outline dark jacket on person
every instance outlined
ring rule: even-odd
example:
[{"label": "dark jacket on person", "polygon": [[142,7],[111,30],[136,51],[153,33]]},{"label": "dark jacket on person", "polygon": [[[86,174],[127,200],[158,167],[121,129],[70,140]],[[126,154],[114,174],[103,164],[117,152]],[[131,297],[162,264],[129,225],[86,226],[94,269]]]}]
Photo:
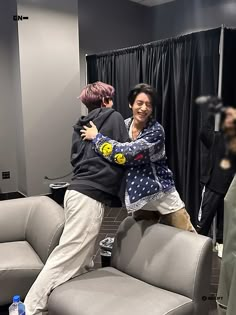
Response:
[{"label": "dark jacket on person", "polygon": [[89,122],[92,121],[97,126],[98,131],[120,142],[126,142],[129,138],[123,117],[113,109],[109,108],[98,108],[93,110],[86,116],[82,116],[74,126],[74,130],[72,138],[71,161],[73,168],[73,176],[69,188],[80,192],[88,196],[111,206],[113,205],[112,200],[116,206],[116,202],[115,199],[120,190],[121,183],[124,173],[124,169],[118,165],[114,165],[103,159],[98,155],[93,148],[94,144],[90,141],[82,141],[80,130],[85,126],[89,126]]},{"label": "dark jacket on person", "polygon": [[226,152],[226,141],[224,135],[221,131],[214,131],[214,116],[210,116],[206,122],[201,129],[200,134],[200,139],[204,145],[207,150],[207,154],[202,162],[203,171],[201,175],[201,183],[213,191],[220,194],[225,195],[230,185],[234,175],[235,171],[233,167],[226,169],[221,168],[221,161],[225,158]]}]

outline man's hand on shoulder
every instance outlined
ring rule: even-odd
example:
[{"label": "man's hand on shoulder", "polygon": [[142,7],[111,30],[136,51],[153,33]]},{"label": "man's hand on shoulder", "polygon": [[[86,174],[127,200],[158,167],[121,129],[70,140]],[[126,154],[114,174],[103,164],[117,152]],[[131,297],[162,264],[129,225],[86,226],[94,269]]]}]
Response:
[{"label": "man's hand on shoulder", "polygon": [[83,140],[93,140],[96,136],[98,134],[98,130],[95,124],[91,121],[89,122],[91,126],[91,127],[84,126],[83,129],[80,130],[81,136]]}]

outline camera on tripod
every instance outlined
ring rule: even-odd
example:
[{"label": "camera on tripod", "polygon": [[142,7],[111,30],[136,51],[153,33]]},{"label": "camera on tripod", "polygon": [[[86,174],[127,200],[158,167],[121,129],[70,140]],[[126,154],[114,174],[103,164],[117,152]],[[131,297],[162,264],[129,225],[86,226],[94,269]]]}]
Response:
[{"label": "camera on tripod", "polygon": [[225,108],[223,104],[223,102],[221,98],[217,96],[199,96],[195,101],[197,105],[204,105],[208,106],[208,110],[214,114],[221,114],[225,112]]}]

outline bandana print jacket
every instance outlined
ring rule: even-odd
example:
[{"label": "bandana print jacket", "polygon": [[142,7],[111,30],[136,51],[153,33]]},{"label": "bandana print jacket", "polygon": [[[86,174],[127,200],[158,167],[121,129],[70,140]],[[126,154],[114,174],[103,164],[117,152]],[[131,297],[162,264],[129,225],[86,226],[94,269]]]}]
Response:
[{"label": "bandana print jacket", "polygon": [[[135,141],[131,142],[121,143],[104,136],[99,133],[97,135],[93,140],[96,152],[111,162],[126,167],[126,176],[125,203],[128,213],[140,209],[148,202],[156,200],[175,190],[173,175],[167,164],[167,159],[165,153],[165,135],[163,127],[156,121],[151,120],[145,128],[144,128]],[[132,118],[125,119],[125,121],[128,131],[132,122]]]}]

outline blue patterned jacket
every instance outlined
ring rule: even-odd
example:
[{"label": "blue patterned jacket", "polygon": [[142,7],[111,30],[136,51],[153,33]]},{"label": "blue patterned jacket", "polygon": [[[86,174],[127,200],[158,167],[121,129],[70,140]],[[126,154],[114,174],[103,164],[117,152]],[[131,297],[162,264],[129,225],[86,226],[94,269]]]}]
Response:
[{"label": "blue patterned jacket", "polygon": [[[148,202],[156,200],[175,190],[173,175],[167,164],[167,160],[165,152],[165,135],[163,127],[157,121],[151,120],[145,128],[144,128],[135,141],[123,143],[120,143],[98,133],[93,142],[95,145],[95,151],[111,162],[121,165],[126,166],[126,178],[125,201],[126,209],[130,212],[141,209]],[[132,117],[125,120],[128,131],[132,122]]]}]

